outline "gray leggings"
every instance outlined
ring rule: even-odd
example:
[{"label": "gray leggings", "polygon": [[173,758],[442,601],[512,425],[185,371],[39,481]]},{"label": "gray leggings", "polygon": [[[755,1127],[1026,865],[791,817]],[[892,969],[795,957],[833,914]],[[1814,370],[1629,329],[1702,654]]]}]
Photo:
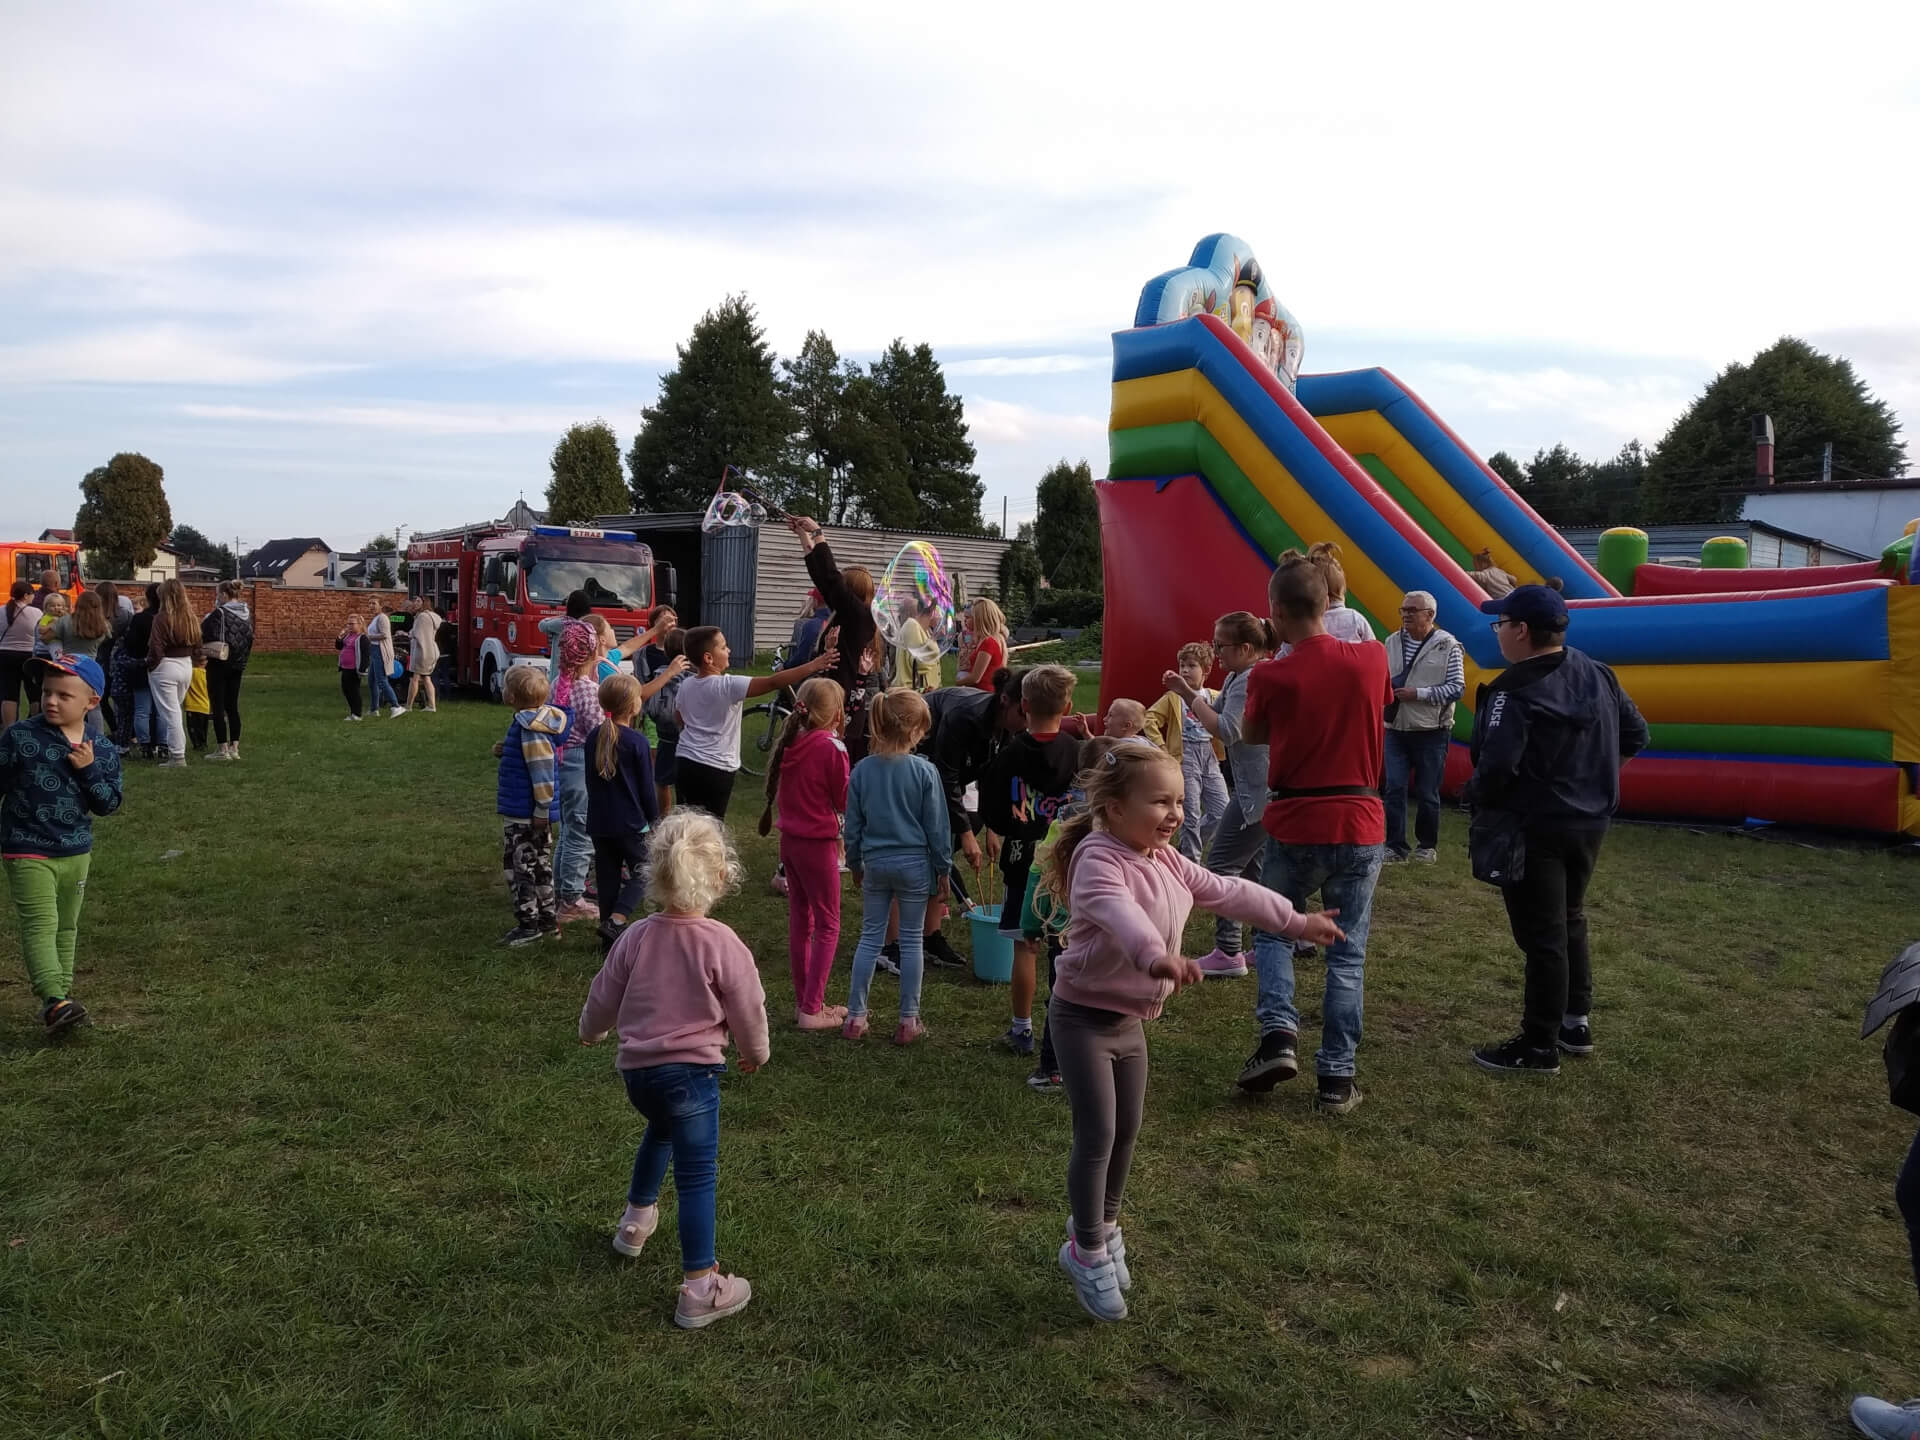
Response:
[{"label": "gray leggings", "polygon": [[1143,1114],[1149,1063],[1141,1018],[1077,1004],[1054,995],[1049,1002],[1047,1021],[1072,1113],[1073,1141],[1068,1170],[1068,1190],[1076,1243],[1084,1250],[1106,1244],[1106,1226],[1116,1222]]},{"label": "gray leggings", "polygon": [[[1267,837],[1259,818],[1247,823],[1237,800],[1230,799],[1222,822],[1215,833],[1206,861],[1208,870],[1216,875],[1260,880]],[[1244,928],[1240,922],[1221,915],[1216,918],[1216,947],[1224,953],[1236,955],[1244,950]]]}]

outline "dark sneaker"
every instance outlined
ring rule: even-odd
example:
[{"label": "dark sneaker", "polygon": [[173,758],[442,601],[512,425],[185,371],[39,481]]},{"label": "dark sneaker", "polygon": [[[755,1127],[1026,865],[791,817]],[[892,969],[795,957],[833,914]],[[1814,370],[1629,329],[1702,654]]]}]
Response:
[{"label": "dark sneaker", "polygon": [[1315,1109],[1322,1113],[1341,1115],[1350,1112],[1362,1102],[1363,1097],[1352,1076],[1321,1076],[1318,1080],[1315,1102]]},{"label": "dark sneaker", "polygon": [[1587,1025],[1574,1026],[1570,1027],[1563,1025],[1558,1032],[1557,1045],[1560,1051],[1573,1056],[1588,1056],[1594,1051],[1594,1045],[1591,1028]]},{"label": "dark sneaker", "polygon": [[1535,1047],[1521,1033],[1500,1044],[1481,1047],[1472,1052],[1475,1062],[1483,1068],[1496,1072],[1553,1075],[1559,1072],[1558,1056],[1552,1047]]},{"label": "dark sneaker", "polygon": [[1043,1092],[1053,1092],[1063,1089],[1063,1076],[1057,1071],[1037,1071],[1029,1075],[1026,1084],[1033,1090]]},{"label": "dark sneaker", "polygon": [[1297,1038],[1292,1032],[1274,1031],[1263,1035],[1258,1048],[1245,1064],[1235,1082],[1241,1089],[1254,1093],[1266,1093],[1283,1081],[1291,1079],[1298,1073]]},{"label": "dark sneaker", "polygon": [[50,1000],[43,1009],[42,1018],[47,1035],[57,1035],[87,1021],[87,1011],[78,1001],[67,998]]},{"label": "dark sneaker", "polygon": [[1427,864],[1437,863],[1437,852],[1431,847],[1422,847],[1415,850],[1413,860],[1418,863]]},{"label": "dark sneaker", "polygon": [[1011,1027],[1001,1038],[1000,1043],[1017,1055],[1024,1056],[1033,1056],[1035,1049],[1035,1038],[1032,1029],[1017,1030]]},{"label": "dark sneaker", "polygon": [[1383,865],[1393,865],[1407,863],[1411,857],[1410,852],[1396,849],[1389,849],[1383,857]]},{"label": "dark sneaker", "polygon": [[559,941],[563,938],[561,928],[557,917],[545,916],[540,921],[539,928],[543,937],[550,941]]},{"label": "dark sneaker", "polygon": [[926,961],[937,967],[944,968],[964,969],[968,964],[938,930],[925,936],[924,953]]},{"label": "dark sneaker", "polygon": [[898,941],[885,943],[876,961],[877,968],[884,973],[897,977],[900,973]]},{"label": "dark sneaker", "polygon": [[611,919],[600,921],[597,931],[603,955],[609,951],[625,927],[614,923]]},{"label": "dark sneaker", "polygon": [[511,947],[518,947],[537,942],[543,938],[543,930],[537,926],[518,925],[501,937],[501,944]]}]

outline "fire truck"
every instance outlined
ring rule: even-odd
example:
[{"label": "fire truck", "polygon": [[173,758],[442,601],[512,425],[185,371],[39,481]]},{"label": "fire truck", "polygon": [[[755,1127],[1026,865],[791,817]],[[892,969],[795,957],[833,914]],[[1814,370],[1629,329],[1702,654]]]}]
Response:
[{"label": "fire truck", "polygon": [[651,550],[633,532],[547,525],[516,527],[505,521],[415,535],[407,548],[409,593],[429,598],[458,635],[442,665],[451,664],[453,684],[480,688],[490,700],[500,701],[505,673],[513,664],[547,664],[551,637],[540,630],[542,620],[564,616],[567,598],[576,590],[586,592],[595,612],[604,615],[623,644],[645,628],[647,611],[656,603],[675,604],[675,578],[671,567],[654,563]]}]

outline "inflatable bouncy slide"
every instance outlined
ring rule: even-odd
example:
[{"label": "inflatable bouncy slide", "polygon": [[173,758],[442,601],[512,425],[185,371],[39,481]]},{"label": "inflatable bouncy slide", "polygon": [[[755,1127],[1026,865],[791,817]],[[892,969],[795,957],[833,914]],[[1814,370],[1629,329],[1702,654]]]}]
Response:
[{"label": "inflatable bouncy slide", "polygon": [[1266,614],[1266,583],[1280,551],[1327,539],[1341,545],[1351,604],[1384,636],[1396,628],[1402,593],[1421,588],[1436,595],[1439,623],[1463,642],[1468,679],[1447,771],[1449,793],[1464,783],[1476,690],[1504,665],[1480,602],[1489,596],[1472,572],[1493,565],[1522,584],[1560,577],[1573,616],[1569,642],[1612,666],[1651,724],[1652,746],[1623,771],[1624,814],[1739,823],[1754,820],[1920,835],[1920,590],[1906,584],[1909,552],[1892,547],[1883,567],[1779,571],[1669,567],[1632,562],[1632,530],[1608,535],[1614,584],[1586,562],[1404,385],[1385,369],[1301,376],[1304,338],[1243,240],[1217,234],[1200,241],[1189,265],[1148,282],[1131,329],[1115,334],[1109,477],[1098,484],[1106,583],[1101,707],[1122,695],[1152,702],[1181,642],[1209,636],[1217,616],[1240,608]]}]

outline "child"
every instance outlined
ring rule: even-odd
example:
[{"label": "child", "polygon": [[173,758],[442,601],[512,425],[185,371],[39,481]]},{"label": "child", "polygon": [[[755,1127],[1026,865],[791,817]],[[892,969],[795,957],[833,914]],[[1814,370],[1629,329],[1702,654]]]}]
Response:
[{"label": "child", "polygon": [[96,661],[81,655],[30,662],[41,682],[40,712],[0,732],[0,858],[19,923],[22,952],[47,1034],[56,1035],[85,1020],[87,1011],[71,996],[79,915],[90,864],[92,816],[114,814],[122,801],[120,753],[107,738],[87,734],[87,717],[99,704],[105,681]]},{"label": "child", "polygon": [[1107,752],[1085,776],[1086,808],[1067,817],[1045,865],[1046,891],[1069,908],[1074,919],[1055,976],[1048,1018],[1073,1118],[1073,1147],[1068,1171],[1069,1235],[1058,1256],[1083,1308],[1097,1320],[1120,1320],[1128,1313],[1122,1293],[1132,1283],[1118,1220],[1133,1148],[1141,1124],[1148,1068],[1143,1021],[1158,1016],[1168,995],[1201,978],[1197,964],[1180,953],[1182,932],[1194,903],[1236,915],[1277,932],[1331,940],[1340,934],[1331,913],[1298,914],[1282,896],[1248,880],[1212,875],[1172,848],[1182,817],[1183,776],[1168,757],[1150,748],[1120,745]]},{"label": "child", "polygon": [[[1348,608],[1345,603],[1346,581],[1343,568],[1339,562],[1341,548],[1336,542],[1322,541],[1312,545],[1304,556],[1298,550],[1288,549],[1277,558],[1281,568],[1303,560],[1320,572],[1327,594],[1327,607],[1323,620],[1325,631],[1336,639],[1352,643],[1359,643],[1377,640],[1372,627],[1359,613]],[[1290,647],[1284,644],[1276,651],[1276,659],[1290,654]]]},{"label": "child", "polygon": [[729,674],[730,650],[725,633],[717,626],[700,626],[686,632],[685,653],[693,671],[682,683],[675,703],[681,729],[677,757],[680,799],[724,820],[740,761],[742,705],[748,699],[793,685],[838,663],[835,650],[772,675],[748,677]]},{"label": "child", "polygon": [[[1242,737],[1248,679],[1253,665],[1270,657],[1278,643],[1271,624],[1245,610],[1223,615],[1216,623],[1212,644],[1219,663],[1228,674],[1215,705],[1179,671],[1164,672],[1163,683],[1185,701],[1202,727],[1224,745],[1232,791],[1207,850],[1207,868],[1217,876],[1260,876],[1266,839],[1261,826],[1268,759],[1267,745],[1249,743]],[[1240,978],[1249,973],[1243,955],[1243,928],[1238,921],[1222,915],[1216,919],[1216,948],[1197,963],[1207,979]]]},{"label": "child", "polygon": [[[1225,752],[1177,691],[1170,689],[1148,712],[1147,737],[1181,764],[1185,780],[1184,819],[1180,845],[1181,853],[1198,863],[1227,811],[1227,791],[1219,763]],[[1217,706],[1218,696],[1203,686],[1215,663],[1214,648],[1204,641],[1181,646],[1176,657],[1176,671],[1198,698]]]},{"label": "child", "polygon": [[[205,667],[195,667],[183,703],[183,711],[189,739],[193,749],[197,752],[205,751],[211,715],[211,707],[207,684]],[[215,759],[224,757],[216,754]]]},{"label": "child", "polygon": [[[1372,896],[1384,855],[1385,825],[1381,786],[1384,764],[1382,712],[1392,698],[1385,647],[1378,642],[1342,643],[1325,626],[1328,590],[1321,566],[1297,559],[1275,570],[1268,592],[1274,627],[1293,650],[1286,659],[1259,666],[1248,682],[1244,732],[1251,742],[1271,741],[1262,824],[1268,839],[1263,867],[1264,883],[1297,906],[1317,888],[1346,918],[1347,934],[1327,949],[1321,1047],[1316,1055],[1317,1109],[1343,1115],[1362,1101],[1353,1076],[1363,1017],[1364,963]],[[1276,935],[1256,933],[1260,1042],[1236,1081],[1244,1089],[1261,1093],[1297,1073],[1296,1038],[1300,1019],[1294,1005],[1294,947]]]},{"label": "child", "polygon": [[1031,1011],[1037,981],[1035,946],[1021,934],[1020,911],[1033,861],[1035,844],[1044,837],[1072,791],[1079,768],[1080,738],[1062,732],[1062,720],[1069,709],[1076,681],[1072,672],[1060,665],[1041,665],[1027,671],[1020,689],[1029,727],[1011,737],[989,761],[979,788],[984,826],[1002,838],[999,862],[1004,884],[999,933],[1013,940],[1012,1021],[1002,1041],[1019,1056],[1034,1054]]},{"label": "child", "polygon": [[350,722],[362,721],[362,694],[360,681],[362,636],[365,620],[358,613],[350,613],[346,618],[345,626],[336,639],[336,648],[339,653],[340,686],[349,711],[345,719]]},{"label": "child", "polygon": [[65,652],[59,637],[59,621],[70,617],[70,603],[65,593],[54,591],[46,595],[41,619],[36,627],[32,655],[36,659],[49,659]]},{"label": "child", "polygon": [[561,675],[550,691],[553,703],[571,715],[571,724],[557,756],[560,823],[553,863],[559,916],[562,920],[602,918],[597,906],[584,895],[595,849],[587,830],[586,741],[604,718],[599,705],[596,673],[597,643],[591,625],[581,622],[569,626],[561,636]]},{"label": "child", "polygon": [[776,800],[779,808],[780,862],[788,879],[790,964],[796,999],[795,1023],[802,1030],[836,1029],[847,1014],[844,1007],[825,1007],[825,990],[839,936],[841,891],[840,868],[841,818],[848,808],[849,757],[841,736],[844,723],[844,692],[836,682],[822,675],[803,682],[767,764],[766,807],[758,826],[762,836],[770,832]]},{"label": "child", "polygon": [[746,1279],[719,1273],[714,1258],[720,1081],[728,1037],[739,1047],[742,1073],[756,1071],[770,1059],[764,992],[751,954],[730,928],[706,916],[711,906],[739,884],[741,869],[720,823],[700,811],[682,810],[662,820],[654,833],[646,874],[647,891],[665,908],[625,928],[592,984],[578,1024],[583,1043],[598,1043],[612,1027],[619,1029],[618,1067],[632,1105],[648,1121],[634,1163],[627,1206],[612,1242],[617,1253],[636,1257],[658,1224],[658,1195],[670,1161],[674,1170],[683,1276],[674,1318],[680,1328],[698,1329],[743,1310],[752,1296]]},{"label": "child", "polygon": [[890,689],[868,705],[869,754],[856,765],[848,792],[846,824],[847,863],[863,890],[862,928],[854,959],[844,1037],[857,1040],[868,1034],[868,989],[886,937],[890,908],[898,904],[900,985],[899,1020],[892,1043],[908,1046],[928,1033],[918,1014],[923,971],[923,930],[928,900],[945,897],[952,854],[952,830],[943,783],[931,761],[913,752],[931,728],[931,713],[925,699],[910,689]]},{"label": "child", "polygon": [[1152,745],[1153,741],[1146,736],[1147,710],[1138,700],[1122,698],[1112,702],[1108,709],[1103,734],[1112,739]]},{"label": "child", "polygon": [[597,698],[606,719],[588,736],[586,776],[586,832],[591,839],[596,869],[600,938],[609,947],[636,910],[643,895],[642,877],[650,830],[659,817],[650,753],[644,735],[634,727],[641,713],[641,684],[631,676],[618,673],[600,683]]},{"label": "child", "polygon": [[659,686],[645,702],[645,713],[654,725],[658,741],[654,757],[654,770],[658,801],[658,813],[663,817],[672,811],[678,770],[677,750],[680,733],[676,708],[679,689],[684,680],[686,662],[684,653],[685,631],[676,627],[668,632],[660,646],[648,648],[643,654],[649,673],[648,688]]},{"label": "child", "polygon": [[503,866],[514,902],[515,926],[501,938],[503,944],[515,947],[560,934],[552,871],[551,828],[559,819],[555,753],[572,720],[566,711],[546,703],[549,691],[545,676],[536,665],[516,665],[508,669],[503,689],[506,702],[515,712],[505,739],[492,748],[498,758],[497,811],[504,820]]}]

